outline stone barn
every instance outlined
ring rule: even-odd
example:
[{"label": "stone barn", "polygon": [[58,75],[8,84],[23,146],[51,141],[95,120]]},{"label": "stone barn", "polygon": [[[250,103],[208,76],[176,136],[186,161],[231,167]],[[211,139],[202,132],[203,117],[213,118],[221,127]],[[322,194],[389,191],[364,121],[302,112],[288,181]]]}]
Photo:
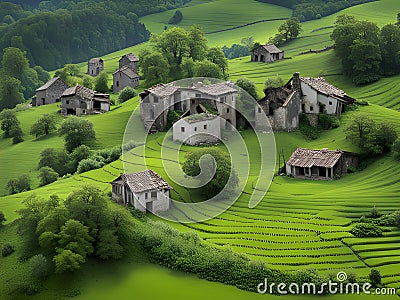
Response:
[{"label": "stone barn", "polygon": [[119,61],[119,69],[124,68],[122,67],[127,67],[132,70],[136,73],[138,72],[138,63],[139,59],[135,54],[131,53],[130,53],[121,57],[121,58]]},{"label": "stone barn", "polygon": [[127,66],[125,66],[113,73],[113,91],[116,93],[120,92],[123,88],[128,87],[136,88],[139,84],[139,75]]},{"label": "stone barn", "polygon": [[284,51],[281,50],[273,44],[267,44],[265,45],[261,45],[251,51],[251,61],[254,62],[263,62],[268,63],[284,59]]},{"label": "stone barn", "polygon": [[88,65],[88,73],[89,75],[94,77],[104,70],[104,61],[101,59],[103,58],[93,58],[89,60]]},{"label": "stone barn", "polygon": [[166,84],[159,84],[143,91],[140,95],[140,113],[144,126],[147,131],[160,131],[164,130],[167,124],[167,116],[169,110],[179,111],[186,115],[190,115],[202,113],[207,113],[212,110],[216,112],[220,118],[224,119],[224,124],[220,127],[224,127],[229,130],[236,126],[236,99],[238,92],[234,87],[233,83],[229,82],[212,84],[206,84],[199,82],[188,87],[178,86],[174,83]]},{"label": "stone barn", "polygon": [[359,163],[359,157],[357,154],[340,150],[329,150],[325,148],[321,150],[314,150],[302,148],[297,148],[286,164],[286,171],[287,175],[291,175],[296,178],[318,180],[329,180],[333,179],[337,176],[347,173],[349,168],[357,168]]},{"label": "stone barn", "polygon": [[32,106],[38,106],[55,103],[61,101],[61,96],[65,90],[70,87],[59,77],[55,77],[51,79],[45,84],[36,90],[36,95],[32,100]]},{"label": "stone barn", "polygon": [[69,115],[86,115],[100,113],[105,112],[110,110],[110,98],[108,94],[99,93],[95,91],[85,87],[78,85],[74,86],[65,90],[61,97],[61,112],[64,116]]},{"label": "stone barn", "polygon": [[111,183],[112,187],[112,199],[116,202],[125,205],[131,205],[142,212],[151,211],[149,212],[165,211],[169,209],[170,205],[170,190],[173,188],[155,172],[151,170],[144,170],[146,171],[129,174],[123,174],[121,175]]},{"label": "stone barn", "polygon": [[205,113],[201,113],[188,116],[179,120],[173,124],[173,138],[174,142],[182,142],[189,145],[210,144],[215,144],[221,141],[221,120],[215,115]]}]

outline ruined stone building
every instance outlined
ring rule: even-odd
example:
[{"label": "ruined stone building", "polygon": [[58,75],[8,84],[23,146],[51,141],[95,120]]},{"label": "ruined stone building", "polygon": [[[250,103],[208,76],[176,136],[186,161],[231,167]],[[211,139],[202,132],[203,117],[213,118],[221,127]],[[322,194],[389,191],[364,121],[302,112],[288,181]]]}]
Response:
[{"label": "ruined stone building", "polygon": [[129,174],[123,174],[121,175],[111,183],[112,187],[112,199],[116,202],[125,205],[131,205],[142,212],[151,211],[149,212],[165,211],[169,209],[170,205],[170,194],[171,186],[166,181],[161,178],[161,176],[152,170],[145,170],[145,171]]},{"label": "ruined stone building", "polygon": [[117,71],[113,73],[113,91],[117,93],[126,87],[130,87],[134,88],[138,86],[139,84],[138,66],[137,64],[139,60],[132,52],[121,57],[119,61],[119,67]]},{"label": "ruined stone building", "polygon": [[104,61],[101,59],[103,58],[93,58],[89,60],[88,65],[88,73],[89,75],[94,77],[104,70]]},{"label": "ruined stone building", "polygon": [[38,106],[60,102],[61,96],[65,90],[70,87],[59,77],[54,77],[42,86],[37,89],[36,91],[36,95],[32,100],[32,106]]},{"label": "ruined stone building", "polygon": [[209,113],[214,110],[220,118],[221,127],[230,130],[232,126],[236,127],[237,116],[236,107],[236,103],[237,91],[231,82],[211,84],[199,83],[193,84],[189,87],[178,86],[174,83],[166,84],[159,84],[143,91],[140,95],[140,113],[145,129],[150,132],[165,130],[167,123],[168,110],[178,111],[185,115],[190,115],[202,113]]},{"label": "ruined stone building", "polygon": [[267,127],[262,120],[263,113],[267,116],[273,130],[282,131],[291,131],[297,129],[299,125],[299,113],[304,112],[312,120],[317,119],[319,113],[323,113],[340,117],[346,105],[354,103],[355,99],[350,97],[343,91],[330,84],[322,77],[315,78],[305,77],[301,77],[297,71],[285,86],[277,88],[269,88],[264,90],[265,97],[256,104],[255,113],[255,126],[257,130],[262,130]]},{"label": "ruined stone building", "polygon": [[284,58],[284,51],[281,50],[273,44],[268,44],[264,45],[261,45],[251,51],[251,61],[254,62],[263,62],[267,63],[272,62],[279,60],[283,60]]},{"label": "ruined stone building", "polygon": [[297,148],[286,164],[286,174],[294,176],[296,178],[319,180],[326,180],[333,179],[337,176],[341,176],[343,174],[348,173],[349,168],[357,168],[359,163],[359,157],[357,154],[340,150],[329,150],[325,148],[321,150],[314,150],[302,148]]},{"label": "ruined stone building", "polygon": [[61,112],[64,116],[69,115],[86,115],[100,113],[104,112],[109,111],[110,107],[110,98],[108,94],[99,93],[91,89],[84,87],[80,85],[75,86],[65,90],[61,97]]}]

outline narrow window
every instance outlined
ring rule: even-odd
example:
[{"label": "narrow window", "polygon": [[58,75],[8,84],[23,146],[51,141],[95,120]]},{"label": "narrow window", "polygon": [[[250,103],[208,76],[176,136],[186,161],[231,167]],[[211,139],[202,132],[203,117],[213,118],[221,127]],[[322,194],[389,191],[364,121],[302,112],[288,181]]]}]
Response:
[{"label": "narrow window", "polygon": [[145,193],[145,199],[148,199],[148,193]]},{"label": "narrow window", "polygon": [[119,81],[117,81],[116,84],[117,87],[119,87]]},{"label": "narrow window", "polygon": [[329,101],[329,105],[332,105],[333,104],[332,101]]},{"label": "narrow window", "polygon": [[181,127],[181,131],[182,133],[185,132],[185,127]]},{"label": "narrow window", "polygon": [[227,113],[231,112],[230,111],[229,107],[228,109],[227,107]]},{"label": "narrow window", "polygon": [[69,104],[69,100],[66,100],[66,104]]},{"label": "narrow window", "polygon": [[205,131],[207,129],[207,125],[205,124],[203,128],[204,128]]},{"label": "narrow window", "polygon": [[261,114],[262,110],[259,106],[258,111],[259,114],[260,112]]},{"label": "narrow window", "polygon": [[154,103],[158,103],[158,97],[156,96],[154,96]]},{"label": "narrow window", "polygon": [[313,111],[313,106],[310,106],[310,111]]},{"label": "narrow window", "polygon": [[151,198],[157,198],[157,192],[156,191],[152,191],[151,194]]},{"label": "narrow window", "polygon": [[195,126],[194,131],[197,131],[197,127],[196,128]]},{"label": "narrow window", "polygon": [[201,98],[201,94],[197,93],[195,95],[196,98]]}]

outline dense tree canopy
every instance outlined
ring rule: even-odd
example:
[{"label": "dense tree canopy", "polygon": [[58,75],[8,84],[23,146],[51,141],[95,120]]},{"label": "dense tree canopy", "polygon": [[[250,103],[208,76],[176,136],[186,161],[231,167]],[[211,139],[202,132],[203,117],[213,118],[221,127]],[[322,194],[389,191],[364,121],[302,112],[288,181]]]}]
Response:
[{"label": "dense tree canopy", "polygon": [[62,124],[59,130],[59,135],[64,136],[65,142],[65,147],[68,151],[72,152],[76,148],[83,144],[87,144],[91,142],[95,139],[95,132],[93,128],[93,123],[88,120],[77,117],[68,117]]}]

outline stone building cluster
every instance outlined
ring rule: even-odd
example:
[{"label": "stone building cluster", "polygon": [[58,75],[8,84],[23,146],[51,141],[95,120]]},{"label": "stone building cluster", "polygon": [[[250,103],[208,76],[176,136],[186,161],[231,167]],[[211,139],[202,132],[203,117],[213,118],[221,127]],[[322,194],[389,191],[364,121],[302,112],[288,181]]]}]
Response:
[{"label": "stone building cluster", "polygon": [[134,88],[139,85],[138,64],[137,66],[139,60],[132,52],[121,57],[119,61],[119,66],[118,70],[113,73],[113,92],[117,93],[126,87],[130,87]]},{"label": "stone building cluster", "polygon": [[32,100],[32,106],[38,106],[50,104],[58,102],[62,101],[61,100],[61,96],[65,90],[69,87],[62,79],[58,77],[54,77],[42,86],[37,89],[36,91],[36,95]]}]

